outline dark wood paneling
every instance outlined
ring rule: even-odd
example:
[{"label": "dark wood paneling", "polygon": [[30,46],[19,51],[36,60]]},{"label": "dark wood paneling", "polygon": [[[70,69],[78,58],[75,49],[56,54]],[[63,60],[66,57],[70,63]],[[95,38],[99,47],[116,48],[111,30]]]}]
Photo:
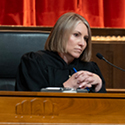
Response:
[{"label": "dark wood paneling", "polygon": [[92,32],[92,36],[124,36],[125,34],[125,29],[115,28],[91,28]]},{"label": "dark wood paneling", "polygon": [[98,53],[98,52],[102,54],[106,59],[117,66],[121,67],[121,68],[125,69],[125,41],[124,42],[122,41],[123,42],[118,41],[112,42],[114,41],[104,42],[99,41],[97,42],[93,42],[92,46],[93,50],[93,54],[92,59],[93,60],[97,63],[100,68],[103,75],[105,79],[106,83],[106,88],[125,88],[125,72],[122,71],[113,67],[105,62],[106,61],[101,60],[96,57],[96,53]]}]

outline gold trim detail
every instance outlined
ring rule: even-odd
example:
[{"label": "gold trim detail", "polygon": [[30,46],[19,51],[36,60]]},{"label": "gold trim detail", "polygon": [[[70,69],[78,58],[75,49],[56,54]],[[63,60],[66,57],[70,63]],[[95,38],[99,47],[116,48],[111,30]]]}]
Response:
[{"label": "gold trim detail", "polygon": [[125,41],[125,36],[92,36],[92,41]]}]

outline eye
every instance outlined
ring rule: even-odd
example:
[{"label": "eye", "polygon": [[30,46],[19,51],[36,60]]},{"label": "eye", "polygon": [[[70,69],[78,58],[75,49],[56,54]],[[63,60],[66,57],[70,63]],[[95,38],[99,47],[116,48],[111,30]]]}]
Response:
[{"label": "eye", "polygon": [[80,35],[78,33],[74,33],[74,36],[77,37]]},{"label": "eye", "polygon": [[87,43],[88,41],[88,37],[86,36],[85,35],[84,39]]}]

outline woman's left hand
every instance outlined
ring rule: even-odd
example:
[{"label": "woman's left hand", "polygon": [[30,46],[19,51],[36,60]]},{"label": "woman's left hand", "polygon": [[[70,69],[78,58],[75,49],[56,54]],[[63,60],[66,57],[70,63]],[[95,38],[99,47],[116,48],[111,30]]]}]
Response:
[{"label": "woman's left hand", "polygon": [[79,71],[77,72],[78,78],[77,78],[79,82],[79,88],[84,88],[88,87],[89,88],[93,86],[91,85],[95,85],[95,91],[97,92],[101,89],[102,85],[102,80],[101,79],[97,74],[89,72],[90,71]]}]

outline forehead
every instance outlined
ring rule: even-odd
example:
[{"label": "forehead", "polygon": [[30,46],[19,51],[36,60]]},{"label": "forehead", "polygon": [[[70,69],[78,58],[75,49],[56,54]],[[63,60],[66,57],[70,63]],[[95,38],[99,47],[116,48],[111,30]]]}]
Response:
[{"label": "forehead", "polygon": [[88,35],[88,29],[86,25],[82,22],[80,21],[81,22],[77,23],[73,30],[73,31],[77,31],[81,33],[83,33],[87,35]]}]

